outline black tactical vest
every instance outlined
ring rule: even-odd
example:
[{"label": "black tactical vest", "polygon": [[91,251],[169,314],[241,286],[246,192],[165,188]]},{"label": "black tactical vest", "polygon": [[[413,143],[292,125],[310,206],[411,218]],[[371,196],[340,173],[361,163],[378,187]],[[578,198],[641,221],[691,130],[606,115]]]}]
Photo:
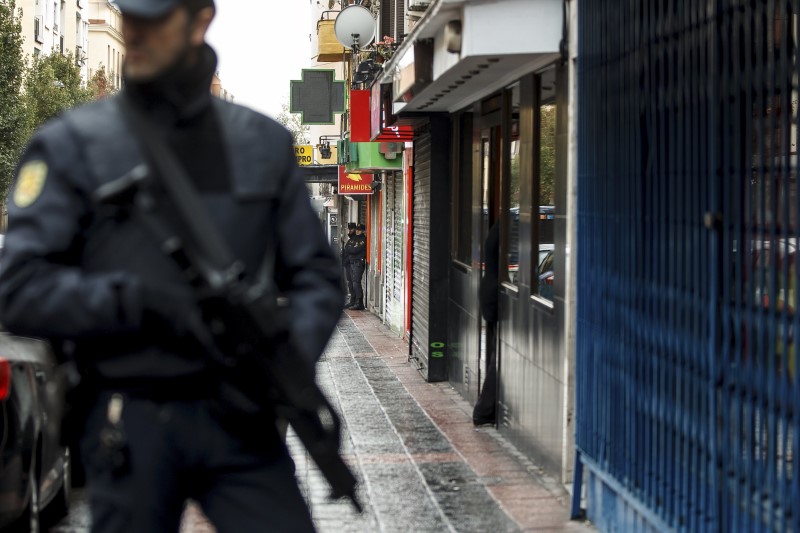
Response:
[{"label": "black tactical vest", "polygon": [[[200,194],[208,212],[235,256],[241,260],[251,274],[256,272],[268,246],[273,246],[272,223],[283,181],[290,176],[292,160],[287,139],[288,133],[276,123],[248,109],[215,99],[213,111],[217,114],[230,165],[231,191]],[[147,279],[179,283],[186,281],[175,264],[158,249],[153,238],[135,221],[120,215],[119,209],[95,207],[91,218],[86,223],[82,237],[80,265],[85,272],[126,271]],[[88,176],[69,176],[81,195],[89,202],[93,191],[103,184],[121,177],[144,162],[142,151],[124,120],[116,96],[66,113],[64,118],[79,144],[89,172]],[[201,372],[207,367],[201,355],[165,349],[151,338],[128,339],[111,338],[82,341],[76,346],[76,356],[87,361],[107,379],[174,377]]]}]

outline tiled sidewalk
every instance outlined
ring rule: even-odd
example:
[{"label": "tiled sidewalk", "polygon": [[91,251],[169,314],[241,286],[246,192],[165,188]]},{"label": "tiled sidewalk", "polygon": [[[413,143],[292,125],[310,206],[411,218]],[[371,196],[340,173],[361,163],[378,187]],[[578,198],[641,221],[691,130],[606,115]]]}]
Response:
[{"label": "tiled sidewalk", "polygon": [[[289,443],[296,461],[298,478],[320,532],[428,532],[591,531],[590,525],[568,521],[568,496],[558,484],[542,475],[534,465],[521,456],[494,430],[472,427],[470,406],[446,383],[428,384],[407,361],[408,346],[370,313],[350,311],[341,321],[318,367],[319,382],[341,414],[346,431],[342,453],[361,479],[360,498],[365,505],[365,512],[357,516],[347,501],[327,501],[327,485],[294,436],[290,435]],[[184,524],[183,533],[204,533],[212,531],[195,509],[188,509]]]}]

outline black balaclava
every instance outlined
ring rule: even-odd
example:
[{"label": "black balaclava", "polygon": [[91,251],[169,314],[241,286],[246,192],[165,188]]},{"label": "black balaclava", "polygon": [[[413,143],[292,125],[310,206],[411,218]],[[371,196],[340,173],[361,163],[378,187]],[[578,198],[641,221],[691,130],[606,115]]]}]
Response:
[{"label": "black balaclava", "polygon": [[196,61],[189,62],[189,51],[181,56],[174,65],[155,78],[144,82],[125,81],[125,90],[135,103],[148,113],[153,114],[159,123],[174,123],[192,118],[207,108],[211,101],[210,88],[217,66],[217,55],[207,43],[197,50]]}]

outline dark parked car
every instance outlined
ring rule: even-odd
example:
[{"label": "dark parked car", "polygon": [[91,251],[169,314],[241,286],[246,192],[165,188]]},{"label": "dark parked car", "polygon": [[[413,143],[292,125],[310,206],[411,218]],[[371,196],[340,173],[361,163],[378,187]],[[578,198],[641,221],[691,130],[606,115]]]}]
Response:
[{"label": "dark parked car", "polygon": [[538,287],[539,295],[545,298],[552,300],[553,296],[554,266],[554,261],[555,245],[551,244],[540,244],[537,271]]},{"label": "dark parked car", "polygon": [[[537,279],[533,282],[538,284],[539,294],[552,300],[552,288],[554,275],[553,266],[554,252],[553,235],[554,231],[555,207],[547,205],[539,205],[539,218],[537,222],[539,234],[539,255],[537,265]],[[510,231],[508,265],[510,282],[516,284],[519,267],[519,208],[510,208]]]},{"label": "dark parked car", "polygon": [[[56,520],[67,513],[71,486],[70,452],[59,444],[59,431],[61,406],[61,395],[57,386],[55,360],[48,344],[42,341],[17,337],[3,332],[0,328],[0,530],[38,533],[40,529],[40,512],[46,508],[48,519]],[[3,241],[0,234],[0,250]]]},{"label": "dark parked car", "polygon": [[60,417],[59,395],[56,389],[54,359],[47,344],[41,341],[0,334],[0,528],[37,533],[39,529],[41,511],[47,508],[48,518],[59,518],[67,513],[71,486],[70,473],[70,456],[68,450],[59,444],[58,428]]}]

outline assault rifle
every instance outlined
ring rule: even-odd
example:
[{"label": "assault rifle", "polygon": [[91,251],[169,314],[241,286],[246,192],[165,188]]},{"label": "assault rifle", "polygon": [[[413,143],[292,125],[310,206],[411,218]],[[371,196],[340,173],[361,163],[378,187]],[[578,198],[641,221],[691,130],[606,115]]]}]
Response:
[{"label": "assault rifle", "polygon": [[[177,263],[193,287],[201,314],[184,317],[186,327],[203,347],[212,364],[225,376],[229,376],[229,405],[236,409],[243,404],[271,408],[278,417],[288,422],[331,486],[331,498],[348,497],[358,512],[362,510],[356,496],[356,478],[339,455],[341,422],[337,414],[315,382],[313,367],[301,357],[289,332],[287,300],[278,293],[273,277],[275,242],[271,243],[261,270],[252,282],[246,280],[243,265],[232,257],[219,231],[213,224],[180,163],[157,138],[140,117],[131,117],[123,102],[123,109],[143,148],[150,165],[140,165],[124,176],[97,189],[93,197],[97,204],[124,206],[143,224],[162,250]],[[177,217],[177,224],[170,224],[161,201],[166,199],[171,215]],[[164,194],[154,193],[154,185],[159,185]],[[158,179],[153,178],[150,167],[155,168]]]}]

